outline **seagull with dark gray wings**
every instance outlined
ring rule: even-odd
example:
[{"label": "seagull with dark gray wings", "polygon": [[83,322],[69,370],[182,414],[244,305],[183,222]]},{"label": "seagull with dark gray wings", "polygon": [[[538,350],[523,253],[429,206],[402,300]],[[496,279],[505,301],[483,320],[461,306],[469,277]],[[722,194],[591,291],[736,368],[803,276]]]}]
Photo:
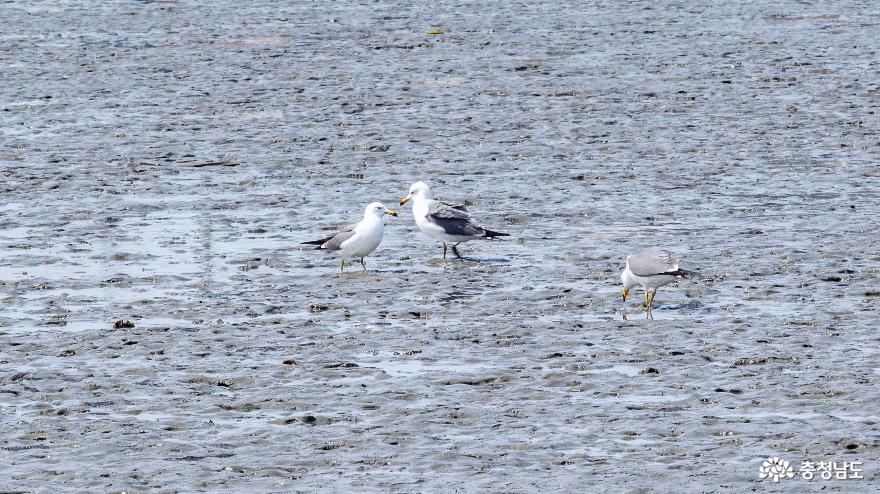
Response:
[{"label": "seagull with dark gray wings", "polygon": [[456,247],[461,243],[480,238],[492,239],[496,237],[509,236],[509,234],[493,231],[483,227],[473,219],[471,215],[463,205],[455,205],[431,199],[428,185],[420,181],[415,183],[410,187],[408,195],[400,201],[401,206],[412,200],[413,202],[412,210],[417,225],[424,233],[443,242],[443,255],[445,259],[448,248],[447,243],[451,243],[453,252],[458,258],[462,258]]}]

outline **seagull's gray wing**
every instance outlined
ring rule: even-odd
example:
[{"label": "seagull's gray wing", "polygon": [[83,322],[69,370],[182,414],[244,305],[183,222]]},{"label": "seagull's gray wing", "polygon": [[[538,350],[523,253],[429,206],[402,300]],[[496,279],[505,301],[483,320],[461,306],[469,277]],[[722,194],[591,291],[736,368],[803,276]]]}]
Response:
[{"label": "seagull's gray wing", "polygon": [[351,238],[355,234],[354,229],[357,225],[355,224],[329,238],[320,248],[332,251],[340,250],[343,243]]},{"label": "seagull's gray wing", "polygon": [[303,242],[303,244],[314,245],[319,245],[318,249],[324,249],[333,251],[341,249],[341,244],[350,238],[354,235],[354,229],[358,226],[358,222],[347,226],[338,232],[327,237],[313,241]]},{"label": "seagull's gray wing", "polygon": [[629,256],[627,260],[630,270],[634,274],[638,276],[649,276],[663,274],[676,274],[679,270],[678,262],[673,258],[670,252],[663,250],[647,249],[635,253]]},{"label": "seagull's gray wing", "polygon": [[455,206],[438,201],[431,201],[429,204],[427,219],[443,228],[446,233],[450,235],[461,236],[481,236],[485,234],[485,230],[473,220],[463,205]]},{"label": "seagull's gray wing", "polygon": [[433,217],[447,219],[470,219],[470,215],[463,205],[453,205],[439,201],[433,200],[429,204],[428,215]]},{"label": "seagull's gray wing", "polygon": [[464,204],[454,204],[441,201],[435,201],[444,205],[457,210],[465,212],[469,212]]}]

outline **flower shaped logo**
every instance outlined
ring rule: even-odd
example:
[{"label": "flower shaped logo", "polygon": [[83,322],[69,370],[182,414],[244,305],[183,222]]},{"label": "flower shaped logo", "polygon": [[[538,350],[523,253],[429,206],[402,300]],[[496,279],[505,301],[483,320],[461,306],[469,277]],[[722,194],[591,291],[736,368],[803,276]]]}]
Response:
[{"label": "flower shaped logo", "polygon": [[775,457],[765,459],[759,468],[759,478],[762,479],[769,478],[774,482],[778,482],[782,478],[791,478],[794,476],[793,469],[789,461]]}]

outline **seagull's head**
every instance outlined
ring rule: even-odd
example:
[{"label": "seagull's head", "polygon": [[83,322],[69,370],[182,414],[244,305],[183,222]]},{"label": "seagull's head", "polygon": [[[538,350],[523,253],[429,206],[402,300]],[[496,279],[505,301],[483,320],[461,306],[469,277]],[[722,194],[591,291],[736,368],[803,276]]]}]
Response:
[{"label": "seagull's head", "polygon": [[388,216],[397,216],[396,212],[388,209],[385,205],[380,202],[373,202],[368,205],[365,210],[364,217],[366,219],[375,219],[380,221],[384,221]]},{"label": "seagull's head", "polygon": [[623,270],[621,274],[621,278],[623,285],[622,297],[623,301],[626,301],[629,291],[637,284],[632,277],[632,274],[628,266]]},{"label": "seagull's head", "polygon": [[429,193],[429,188],[427,184],[421,181],[418,181],[411,185],[408,195],[400,200],[400,205],[404,205],[408,202],[415,197],[420,197],[427,198]]}]

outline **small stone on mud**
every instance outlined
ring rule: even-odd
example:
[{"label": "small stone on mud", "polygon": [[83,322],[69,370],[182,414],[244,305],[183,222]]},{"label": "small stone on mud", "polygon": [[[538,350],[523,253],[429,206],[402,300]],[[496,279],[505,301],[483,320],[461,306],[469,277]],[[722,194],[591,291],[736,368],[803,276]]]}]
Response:
[{"label": "small stone on mud", "polygon": [[358,365],[354,363],[345,362],[341,363],[333,363],[327,364],[323,367],[328,369],[335,368],[354,368],[359,367]]},{"label": "small stone on mud", "polygon": [[71,349],[67,349],[57,354],[58,357],[67,357],[75,355],[75,351]]},{"label": "small stone on mud", "polygon": [[117,320],[114,324],[114,329],[130,328],[134,328],[135,326],[133,322],[129,320],[125,320],[119,319],[121,320]]},{"label": "small stone on mud", "polygon": [[713,391],[718,392],[725,392],[733,394],[742,394],[743,391],[739,389],[731,389],[717,388]]},{"label": "small stone on mud", "polygon": [[739,366],[752,365],[756,365],[765,364],[769,361],[765,358],[741,358],[734,362],[735,367]]},{"label": "small stone on mud", "polygon": [[857,440],[850,438],[845,438],[838,441],[838,445],[842,447],[847,450],[853,451],[854,450],[865,450],[870,446]]},{"label": "small stone on mud", "polygon": [[284,366],[285,365],[296,365],[296,364],[295,360],[291,359],[287,359],[282,362]]}]

